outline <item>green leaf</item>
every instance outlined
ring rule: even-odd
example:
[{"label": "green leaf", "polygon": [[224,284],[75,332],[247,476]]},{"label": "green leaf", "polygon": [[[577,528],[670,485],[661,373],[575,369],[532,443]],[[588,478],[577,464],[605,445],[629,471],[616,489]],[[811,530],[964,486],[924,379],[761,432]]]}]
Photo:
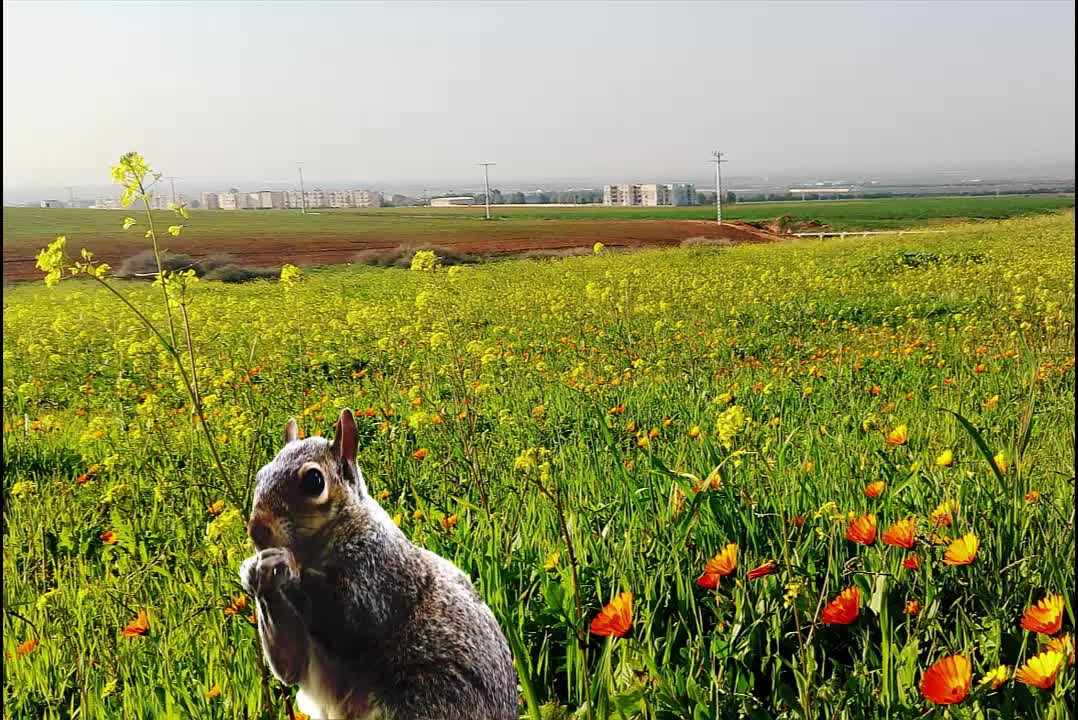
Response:
[{"label": "green leaf", "polygon": [[944,408],[940,408],[941,411],[949,413],[957,419],[974,441],[987,461],[992,470],[1000,482],[1002,487],[1005,482],[1004,478],[995,461],[994,456],[979,430],[975,427],[962,415],[954,411]]},{"label": "green leaf", "polygon": [[123,223],[123,228],[125,231],[137,223],[136,219],[131,217],[125,217]]}]

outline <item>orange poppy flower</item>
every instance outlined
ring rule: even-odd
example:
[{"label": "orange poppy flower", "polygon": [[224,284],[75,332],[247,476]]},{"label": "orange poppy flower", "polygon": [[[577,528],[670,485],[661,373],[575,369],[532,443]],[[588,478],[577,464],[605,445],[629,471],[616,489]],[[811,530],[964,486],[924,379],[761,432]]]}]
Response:
[{"label": "orange poppy flower", "polygon": [[1026,609],[1021,620],[1021,627],[1026,630],[1050,636],[1056,634],[1061,628],[1064,603],[1064,597],[1059,594],[1049,594],[1038,603]]},{"label": "orange poppy flower", "polygon": [[867,485],[865,489],[865,495],[869,497],[878,497],[884,493],[886,486],[886,482],[882,480],[878,480]]},{"label": "orange poppy flower", "polygon": [[1067,663],[1069,667],[1075,664],[1075,649],[1073,641],[1069,633],[1060,636],[1049,641],[1045,647],[1049,650],[1057,652],[1067,657]]},{"label": "orange poppy flower", "polygon": [[135,620],[128,623],[124,628],[122,632],[124,637],[135,637],[145,635],[148,631],[148,617],[145,610],[140,610]]},{"label": "orange poppy flower", "polygon": [[859,589],[855,586],[851,586],[840,593],[824,608],[821,617],[822,621],[826,624],[851,624],[858,618],[861,598]]},{"label": "orange poppy flower", "polygon": [[206,699],[215,699],[221,695],[221,689],[218,684],[215,683],[205,694]]},{"label": "orange poppy flower", "polygon": [[632,626],[632,614],[633,592],[622,592],[601,610],[599,615],[593,619],[590,628],[592,634],[600,636],[609,636],[622,637],[629,632]]},{"label": "orange poppy flower", "polygon": [[428,452],[427,448],[419,448],[412,454],[413,460],[421,461],[427,456]]},{"label": "orange poppy flower", "polygon": [[1053,685],[1057,674],[1062,665],[1063,655],[1055,650],[1048,650],[1029,659],[1015,674],[1015,679],[1025,684],[1042,689],[1047,689]]},{"label": "orange poppy flower", "polygon": [[778,564],[773,560],[768,560],[748,573],[748,580],[754,580],[769,575],[775,572],[778,566]]},{"label": "orange poppy flower", "polygon": [[888,528],[883,534],[882,539],[885,544],[906,549],[913,549],[915,542],[915,518],[909,518],[895,523]]},{"label": "orange poppy flower", "polygon": [[703,588],[713,589],[717,586],[720,578],[731,573],[736,567],[736,559],[738,547],[735,543],[730,543],[706,563],[703,573],[697,581],[697,585]]},{"label": "orange poppy flower", "polygon": [[24,642],[17,645],[16,650],[17,656],[21,657],[27,655],[35,649],[38,643],[36,639],[31,638]]},{"label": "orange poppy flower", "polygon": [[921,682],[921,691],[923,696],[932,703],[941,705],[958,703],[965,699],[969,692],[971,677],[971,665],[968,659],[960,655],[952,655],[940,659],[924,672]]},{"label": "orange poppy flower", "polygon": [[907,444],[909,436],[908,426],[906,424],[902,424],[887,432],[885,439],[888,445],[898,446]]},{"label": "orange poppy flower", "polygon": [[943,560],[945,564],[952,565],[967,565],[972,563],[976,556],[980,543],[978,537],[973,533],[967,533],[967,534],[951,542],[946,551]]},{"label": "orange poppy flower", "polygon": [[1029,492],[1024,495],[1024,500],[1028,503],[1035,503],[1039,501],[1041,494],[1039,491],[1034,490]]},{"label": "orange poppy flower", "polygon": [[905,613],[911,615],[918,615],[920,608],[919,601],[915,600],[909,600],[905,605]]},{"label": "orange poppy flower", "polygon": [[917,557],[915,554],[911,554],[903,560],[903,568],[910,570],[917,570],[919,567],[919,562]]},{"label": "orange poppy flower", "polygon": [[947,500],[939,504],[935,510],[931,513],[930,518],[933,526],[941,526],[950,527],[953,521],[953,515],[958,512],[958,505],[957,501]]},{"label": "orange poppy flower", "polygon": [[114,545],[119,540],[113,531],[109,530],[100,535],[100,539],[107,545]]},{"label": "orange poppy flower", "polygon": [[447,529],[451,527],[455,527],[457,525],[459,518],[457,514],[452,514],[442,518],[441,525],[443,529]]},{"label": "orange poppy flower", "polygon": [[869,513],[861,517],[853,520],[848,525],[845,536],[847,540],[867,545],[873,544],[876,538],[877,524],[876,514]]}]

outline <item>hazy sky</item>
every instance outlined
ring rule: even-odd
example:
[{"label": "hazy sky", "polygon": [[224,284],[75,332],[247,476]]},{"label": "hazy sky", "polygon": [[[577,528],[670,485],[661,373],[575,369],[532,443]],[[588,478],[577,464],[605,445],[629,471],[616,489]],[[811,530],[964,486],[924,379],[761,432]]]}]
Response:
[{"label": "hazy sky", "polygon": [[495,176],[519,178],[606,178],[613,181],[706,177],[709,151],[726,150],[732,175],[812,171],[934,169],[1073,164],[1075,131],[1074,2],[865,2],[857,3],[563,2],[393,3],[181,2],[50,3],[36,0],[3,3],[3,181],[5,188],[108,182],[108,167],[124,150],[139,149],[160,170],[188,179],[291,179],[299,159],[311,178],[402,182],[472,178],[479,160],[496,161]]}]

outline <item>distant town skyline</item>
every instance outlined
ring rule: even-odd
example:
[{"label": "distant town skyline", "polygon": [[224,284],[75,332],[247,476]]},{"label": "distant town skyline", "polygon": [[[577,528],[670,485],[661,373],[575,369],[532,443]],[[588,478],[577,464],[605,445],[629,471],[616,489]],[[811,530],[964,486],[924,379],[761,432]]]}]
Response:
[{"label": "distant town skyline", "polygon": [[467,182],[479,161],[496,161],[490,180],[626,182],[706,181],[711,150],[727,152],[730,175],[819,175],[1074,165],[1074,4],[1065,2],[909,2],[357,3],[32,2],[4,2],[4,189],[107,184],[108,170],[122,152],[135,148],[166,174],[223,183],[259,179],[286,183],[301,160],[314,179],[384,185],[457,184]]}]

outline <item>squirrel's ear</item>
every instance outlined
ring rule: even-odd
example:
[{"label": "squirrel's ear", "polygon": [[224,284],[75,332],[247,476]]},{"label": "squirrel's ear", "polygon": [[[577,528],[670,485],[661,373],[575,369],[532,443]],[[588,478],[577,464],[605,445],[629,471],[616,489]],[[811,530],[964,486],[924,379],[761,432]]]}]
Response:
[{"label": "squirrel's ear", "polygon": [[286,424],[285,433],[285,443],[286,445],[298,439],[298,426],[294,418],[290,418]]},{"label": "squirrel's ear", "polygon": [[358,444],[358,435],[354,417],[351,409],[345,408],[341,413],[333,442],[333,447],[336,454],[349,467],[355,464]]}]

